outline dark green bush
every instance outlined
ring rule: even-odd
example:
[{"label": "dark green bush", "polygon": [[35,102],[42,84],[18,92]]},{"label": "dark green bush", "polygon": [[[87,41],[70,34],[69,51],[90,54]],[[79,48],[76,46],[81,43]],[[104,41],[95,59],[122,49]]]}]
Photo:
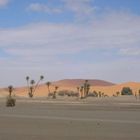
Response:
[{"label": "dark green bush", "polygon": [[132,89],[129,87],[123,87],[121,93],[121,95],[133,95]]}]

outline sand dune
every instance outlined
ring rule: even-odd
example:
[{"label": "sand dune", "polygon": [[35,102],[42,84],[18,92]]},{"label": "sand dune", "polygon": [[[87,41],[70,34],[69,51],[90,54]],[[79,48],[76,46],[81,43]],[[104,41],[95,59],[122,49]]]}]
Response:
[{"label": "sand dune", "polygon": [[[52,83],[55,85],[55,84],[59,86],[70,86],[68,87],[73,86],[81,86],[85,81],[85,79],[63,79],[65,80],[60,80]],[[93,80],[91,79],[87,79],[89,84],[92,86],[111,86],[116,84],[107,81],[101,80],[96,80],[98,79]]]},{"label": "sand dune", "polygon": [[[95,91],[99,92],[99,91],[109,96],[111,96],[117,92],[121,92],[122,88],[125,87],[130,87],[133,91],[134,94],[138,94],[138,90],[140,90],[140,83],[134,82],[130,82],[118,84],[115,85],[115,84],[100,80],[89,80],[90,86],[91,84],[90,91],[91,92]],[[77,87],[78,85],[82,85],[84,82],[84,80],[62,80],[58,82],[53,82],[51,86],[50,87],[50,91],[53,92],[55,88],[55,86],[58,86],[60,88],[57,90],[66,90],[77,91]],[[39,86],[36,91],[35,94],[36,97],[47,96],[48,94],[48,90],[46,85],[44,84],[43,84]],[[27,97],[28,95],[28,88],[26,87],[22,87],[18,88],[15,88],[14,93],[15,95],[19,96],[23,96]],[[1,88],[0,91],[0,97],[4,97],[4,96],[8,95],[8,90],[5,88]],[[100,86],[101,85],[103,86]]]},{"label": "sand dune", "polygon": [[[134,95],[136,92],[138,95],[138,91],[140,88],[140,83],[134,82],[129,82],[125,83],[118,84],[114,85],[116,84],[110,85],[109,83],[107,87],[107,85],[103,86],[95,86],[97,85],[93,86],[93,84],[90,89],[91,92],[95,91],[94,90],[98,92],[100,91],[109,96],[111,96],[117,92],[121,92],[122,88],[125,87],[130,87],[133,91]],[[77,85],[80,84],[81,84],[81,80],[75,80],[77,81],[71,80],[69,81],[67,80],[63,80],[59,82],[54,82],[50,87],[50,91],[53,92],[55,87],[55,86],[59,86],[59,91],[62,90],[68,90],[77,91]],[[48,90],[46,85],[45,84],[41,84],[43,85],[40,85],[37,89],[35,93],[35,96],[39,97],[43,96],[47,96],[48,94]],[[28,88],[26,87],[20,87],[22,88],[17,88],[14,90],[14,94],[18,96],[23,96],[27,97],[28,95]],[[5,89],[0,89],[0,95],[1,97],[4,96],[8,95],[8,91]],[[98,80],[98,82],[101,81],[100,85],[101,83],[102,85],[102,81],[100,80]],[[67,82],[65,83],[64,81],[65,81]],[[106,81],[105,83],[107,83]]]},{"label": "sand dune", "polygon": [[108,95],[111,96],[114,94],[116,94],[116,92],[121,92],[122,88],[125,87],[130,87],[135,95],[135,93],[138,94],[138,90],[140,89],[140,83],[132,82],[128,82],[130,83],[124,83],[112,86],[105,86],[107,87],[103,86],[98,86],[92,87],[92,90],[100,91],[103,92]]}]

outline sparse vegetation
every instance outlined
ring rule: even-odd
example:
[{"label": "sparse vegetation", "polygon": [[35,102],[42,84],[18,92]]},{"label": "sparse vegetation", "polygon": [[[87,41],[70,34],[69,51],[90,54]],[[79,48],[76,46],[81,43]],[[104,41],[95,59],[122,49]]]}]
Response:
[{"label": "sparse vegetation", "polygon": [[98,93],[98,97],[101,98],[102,96],[102,94],[100,90]]},{"label": "sparse vegetation", "polygon": [[80,98],[83,99],[84,97],[84,87],[82,85],[80,88]]},{"label": "sparse vegetation", "polygon": [[116,96],[119,96],[120,94],[120,92],[118,90],[116,93]]},{"label": "sparse vegetation", "polygon": [[31,99],[33,97],[36,90],[39,84],[44,78],[45,77],[41,75],[40,78],[36,84],[35,86],[35,80],[31,80],[29,83],[29,79],[30,79],[28,75],[26,78],[28,90],[28,94]]},{"label": "sparse vegetation", "polygon": [[88,95],[90,88],[90,83],[89,85],[88,80],[85,80],[84,87],[83,85],[84,89],[84,97],[85,99]]},{"label": "sparse vegetation", "polygon": [[129,87],[123,87],[121,93],[121,95],[133,95],[133,92],[131,88]]},{"label": "sparse vegetation", "polygon": [[[114,92],[112,95],[110,92],[107,94],[106,93],[107,91],[104,93],[102,89],[100,91],[97,87],[97,90],[95,86],[95,89],[98,91],[93,91],[89,90],[91,89],[89,82],[88,84],[88,80],[85,80],[82,85],[75,88],[75,90],[72,90],[72,88],[69,88],[69,90],[65,90],[65,87],[64,90],[58,91],[59,86],[52,85],[52,83],[50,82],[46,82],[45,84],[47,87],[48,92],[48,97],[51,97],[52,99],[56,99],[57,95],[60,96],[77,97],[84,99],[88,97],[96,97],[100,98],[112,96],[117,97],[121,95],[133,95],[133,92],[131,88],[129,87],[123,87],[122,90],[118,89],[118,91],[116,90],[118,92]],[[35,80],[31,80],[29,76],[26,77],[27,84],[28,90],[28,95],[31,99],[33,97],[36,90],[40,83],[44,78],[45,77],[41,75],[38,81],[36,83]],[[7,102],[6,104],[10,106],[10,102],[13,102],[11,106],[13,105],[14,107],[15,103],[12,96],[13,87],[11,86],[8,87],[9,94],[7,98]],[[134,92],[134,96],[138,99],[139,98],[140,100],[140,90],[137,89],[137,92],[135,88]],[[60,84],[55,84],[58,85],[62,85]],[[52,88],[53,86],[54,88],[54,89]],[[49,87],[52,86],[51,88]],[[67,87],[66,89],[68,89]]]},{"label": "sparse vegetation", "polygon": [[51,82],[46,82],[46,85],[48,89],[48,96],[51,96],[50,88]]},{"label": "sparse vegetation", "polygon": [[140,88],[138,91],[139,101],[140,99]]},{"label": "sparse vegetation", "polygon": [[69,90],[62,90],[58,92],[58,95],[61,96],[76,97],[80,96],[79,95],[79,94],[80,93]]},{"label": "sparse vegetation", "polygon": [[77,91],[79,97],[80,95],[80,87],[77,87]]},{"label": "sparse vegetation", "polygon": [[15,106],[16,100],[13,96],[12,98],[13,86],[9,86],[8,88],[9,94],[7,97],[6,101],[6,105],[7,107],[11,107]]},{"label": "sparse vegetation", "polygon": [[56,99],[56,94],[59,87],[57,86],[55,86],[55,90],[54,90],[52,98],[55,99]]},{"label": "sparse vegetation", "polygon": [[89,85],[88,80],[85,80],[85,82],[81,87],[77,87],[78,94],[79,92],[80,94],[80,98],[83,99],[87,97],[88,97],[88,96],[90,89],[90,83]]},{"label": "sparse vegetation", "polygon": [[94,89],[93,94],[96,96],[94,97],[98,97],[98,91],[97,93]]},{"label": "sparse vegetation", "polygon": [[88,97],[97,97],[97,95],[93,92],[89,92]]},{"label": "sparse vegetation", "polygon": [[34,87],[35,82],[36,81],[32,80],[30,82],[30,88],[29,97],[33,98],[31,97],[33,97]]}]

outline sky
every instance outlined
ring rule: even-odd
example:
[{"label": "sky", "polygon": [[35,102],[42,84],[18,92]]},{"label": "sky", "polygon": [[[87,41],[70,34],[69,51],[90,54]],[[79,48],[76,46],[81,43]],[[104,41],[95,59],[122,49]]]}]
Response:
[{"label": "sky", "polygon": [[53,81],[63,79],[99,79],[117,83],[132,81],[140,82],[140,14],[140,0],[0,0],[0,86],[6,86],[10,85],[19,86],[23,86],[27,84],[25,78],[28,74],[32,79],[38,80],[41,74],[45,77],[44,82],[49,81]]}]

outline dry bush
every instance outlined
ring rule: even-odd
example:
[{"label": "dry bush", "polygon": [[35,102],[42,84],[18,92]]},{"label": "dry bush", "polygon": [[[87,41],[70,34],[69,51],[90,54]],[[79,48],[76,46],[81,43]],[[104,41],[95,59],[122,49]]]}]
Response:
[{"label": "dry bush", "polygon": [[10,96],[8,96],[6,100],[6,106],[9,107],[14,107],[16,102],[16,99]]}]

